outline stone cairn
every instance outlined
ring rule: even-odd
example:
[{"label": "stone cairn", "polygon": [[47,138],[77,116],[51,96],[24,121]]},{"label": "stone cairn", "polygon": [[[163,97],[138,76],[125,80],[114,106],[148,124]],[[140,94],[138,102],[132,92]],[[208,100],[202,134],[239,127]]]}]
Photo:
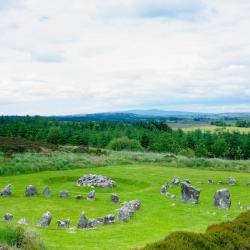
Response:
[{"label": "stone cairn", "polygon": [[124,222],[128,222],[132,216],[133,216],[135,212],[139,210],[141,206],[141,204],[139,200],[131,200],[133,201],[125,202],[122,207],[117,210],[118,214],[118,220]]},{"label": "stone cairn", "polygon": [[88,187],[98,187],[102,188],[109,187],[113,187],[117,184],[114,181],[107,177],[99,175],[91,174],[87,174],[89,175],[84,175],[79,178],[77,182],[78,187],[79,186]]},{"label": "stone cairn", "polygon": [[200,190],[194,187],[189,183],[185,181],[181,183],[181,196],[183,201],[188,202],[195,204],[197,204],[199,202]]},{"label": "stone cairn", "polygon": [[231,205],[231,202],[230,193],[228,189],[221,189],[217,191],[216,192],[214,196],[214,205],[216,208],[225,209],[229,209]]}]

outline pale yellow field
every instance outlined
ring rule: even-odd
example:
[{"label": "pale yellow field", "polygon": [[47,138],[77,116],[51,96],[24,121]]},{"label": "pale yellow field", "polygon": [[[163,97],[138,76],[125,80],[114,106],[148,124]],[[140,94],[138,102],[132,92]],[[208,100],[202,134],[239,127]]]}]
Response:
[{"label": "pale yellow field", "polygon": [[221,131],[227,131],[232,132],[236,131],[242,133],[250,133],[250,128],[233,127],[221,127],[209,125],[207,126],[199,126],[195,127],[197,126],[187,128],[183,128],[183,131],[189,132],[187,131],[193,131],[197,129],[199,129],[203,131],[208,131],[212,132]]}]

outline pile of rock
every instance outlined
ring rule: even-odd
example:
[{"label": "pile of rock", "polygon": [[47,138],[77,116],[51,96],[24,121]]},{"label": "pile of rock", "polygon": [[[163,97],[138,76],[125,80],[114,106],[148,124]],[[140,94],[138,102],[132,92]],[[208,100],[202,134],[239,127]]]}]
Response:
[{"label": "pile of rock", "polygon": [[92,174],[88,174],[83,176],[78,179],[77,184],[78,186],[91,187],[102,187],[100,188],[109,187],[114,187],[116,184],[113,180],[107,177],[99,175]]},{"label": "pile of rock", "polygon": [[139,210],[141,206],[141,204],[139,200],[131,200],[133,201],[125,202],[121,208],[117,210],[118,212],[118,220],[121,221],[125,222],[129,221],[132,216],[133,216],[135,212]]}]

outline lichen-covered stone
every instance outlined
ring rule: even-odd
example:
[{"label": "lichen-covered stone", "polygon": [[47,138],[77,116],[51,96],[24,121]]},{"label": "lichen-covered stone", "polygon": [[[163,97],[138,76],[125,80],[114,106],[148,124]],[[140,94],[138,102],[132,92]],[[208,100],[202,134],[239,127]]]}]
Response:
[{"label": "lichen-covered stone", "polygon": [[194,187],[189,183],[185,182],[182,182],[181,185],[181,190],[182,200],[188,202],[195,204],[198,203],[200,194],[200,190]]},{"label": "lichen-covered stone", "polygon": [[38,224],[39,226],[44,227],[48,227],[50,225],[52,218],[52,216],[50,212],[46,212],[41,218],[39,223]]},{"label": "lichen-covered stone", "polygon": [[28,185],[26,188],[25,192],[25,196],[28,197],[37,196],[38,193],[36,187],[32,185]]},{"label": "lichen-covered stone", "polygon": [[231,202],[230,193],[228,189],[223,189],[216,191],[216,192],[214,196],[214,205],[216,208],[225,209],[229,209],[231,205]]}]

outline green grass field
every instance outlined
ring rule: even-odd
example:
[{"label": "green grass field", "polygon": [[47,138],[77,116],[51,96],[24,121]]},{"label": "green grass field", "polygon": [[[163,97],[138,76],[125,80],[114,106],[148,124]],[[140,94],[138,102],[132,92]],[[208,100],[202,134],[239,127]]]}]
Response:
[{"label": "green grass field", "polygon": [[183,127],[183,130],[186,132],[193,131],[199,129],[203,131],[209,131],[213,133],[217,131],[224,131],[235,132],[246,133],[244,134],[250,133],[250,128],[236,127],[222,127],[210,125],[205,125],[207,126],[197,126],[187,127]]},{"label": "green grass field", "polygon": [[[246,173],[227,172],[168,167],[155,164],[138,165],[120,165],[107,167],[89,168],[70,170],[45,172],[15,176],[0,177],[1,187],[11,182],[14,187],[12,197],[0,198],[0,216],[8,212],[14,215],[13,225],[24,216],[29,222],[28,229],[38,231],[42,238],[47,244],[49,249],[130,249],[140,247],[163,238],[169,233],[178,230],[187,230],[201,232],[210,224],[234,218],[243,211],[236,206],[240,200],[245,210],[250,201],[250,187],[245,186],[250,180],[250,175]],[[138,198],[143,206],[128,223],[117,222],[113,225],[102,226],[95,229],[87,229],[70,231],[56,228],[56,220],[71,218],[72,226],[76,226],[82,211],[85,211],[88,218],[93,218],[116,212],[120,205],[115,205],[110,202],[110,195],[114,191],[120,196],[122,202]],[[174,200],[161,195],[159,191],[163,183],[171,180],[175,175],[183,179],[188,177],[195,186],[201,189],[200,203],[196,205],[186,204],[178,199]],[[83,174],[93,173],[105,175],[117,181],[117,188],[96,189],[96,201],[86,201],[86,195],[90,188],[76,187],[76,180]],[[213,196],[215,191],[226,186],[231,191],[232,201],[231,209],[227,211],[220,210],[213,208]],[[52,225],[48,228],[38,228],[36,225],[42,214],[49,210],[53,216]],[[40,192],[39,197],[24,198],[24,191],[27,184],[35,184]],[[207,184],[207,179],[211,178],[216,182],[220,180],[225,180],[230,176],[236,178],[238,184],[234,186],[211,184]],[[55,195],[51,198],[45,198],[41,193],[45,186],[49,186]],[[66,189],[71,193],[69,198],[58,198],[58,192]],[[74,196],[79,193],[84,194],[85,198],[79,201],[75,200]],[[171,192],[180,197],[180,188],[176,187]],[[197,185],[196,181],[202,181],[205,183]],[[0,225],[5,223],[1,221]]]}]

